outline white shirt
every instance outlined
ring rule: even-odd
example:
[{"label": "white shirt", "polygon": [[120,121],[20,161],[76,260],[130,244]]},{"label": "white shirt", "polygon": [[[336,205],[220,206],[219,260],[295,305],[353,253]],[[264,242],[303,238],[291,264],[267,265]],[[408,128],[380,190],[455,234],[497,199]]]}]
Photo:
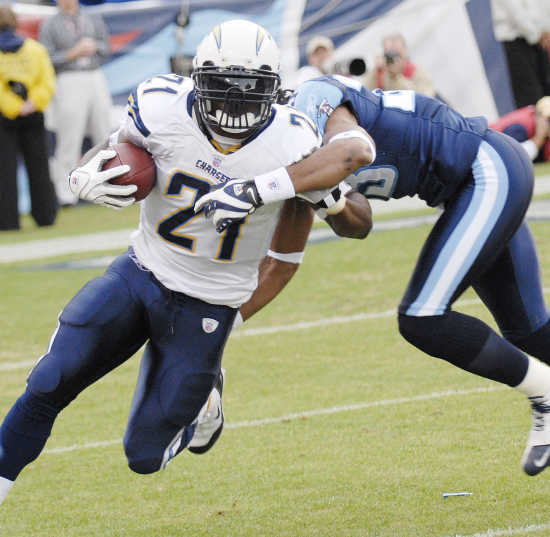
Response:
[{"label": "white shirt", "polygon": [[500,41],[511,41],[517,38],[525,38],[530,44],[534,44],[538,42],[543,31],[550,31],[550,2],[547,0],[491,0],[491,7],[494,30],[496,39]]},{"label": "white shirt", "polygon": [[285,86],[285,87],[289,89],[293,89],[297,88],[300,84],[308,80],[324,76],[324,74],[321,70],[314,66],[309,65],[305,65],[296,71],[292,77],[290,77]]},{"label": "white shirt", "polygon": [[192,117],[191,107],[194,97],[194,86],[191,79],[168,74],[142,82],[129,99],[128,112],[118,132],[153,155],[157,170],[157,182],[149,196],[142,201],[139,228],[132,236],[132,245],[140,262],[149,269],[162,284],[168,288],[211,303],[238,307],[249,298],[257,285],[259,263],[267,251],[278,217],[280,203],[263,206],[247,217],[244,223],[218,234],[210,220],[193,212],[194,202],[213,185],[225,182],[231,178],[250,178],[300,160],[320,145],[321,140],[309,118],[291,107],[274,105],[272,120],[257,136],[233,153],[225,154],[216,150]]}]

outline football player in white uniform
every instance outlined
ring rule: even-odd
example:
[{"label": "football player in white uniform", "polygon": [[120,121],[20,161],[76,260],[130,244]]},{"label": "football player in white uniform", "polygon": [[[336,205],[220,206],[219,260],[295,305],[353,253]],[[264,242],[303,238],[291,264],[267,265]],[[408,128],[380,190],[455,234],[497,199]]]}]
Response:
[{"label": "football player in white uniform", "polygon": [[[70,177],[71,190],[85,200],[120,208],[133,203],[134,186],[111,185],[107,180],[127,171],[126,165],[102,172],[102,164],[115,155],[107,145],[127,140],[151,152],[157,167],[157,184],[142,204],[139,227],[133,235],[130,250],[117,258],[103,275],[87,283],[62,311],[48,349],[29,375],[26,390],[10,410],[0,429],[0,504],[23,468],[41,453],[57,416],[82,390],[131,357],[145,344],[140,373],[123,444],[130,468],[139,473],[152,473],[162,468],[185,447],[198,454],[210,449],[223,428],[221,355],[239,307],[250,298],[258,282],[258,267],[262,261],[262,278],[274,278],[267,296],[260,296],[262,304],[277,294],[299,266],[314,214],[308,203],[295,199],[262,207],[238,224],[230,226],[220,235],[193,207],[198,197],[233,177],[255,176],[303,159],[321,145],[317,130],[308,117],[292,108],[274,104],[279,88],[279,51],[273,39],[264,29],[248,21],[229,21],[214,28],[197,49],[193,79],[170,75],[156,76],[140,84],[130,96],[125,120],[106,144],[91,151]],[[330,212],[348,215],[361,236],[369,232],[370,208],[362,196],[346,193],[347,203],[338,199],[343,190],[310,193],[305,198]],[[332,156],[340,180],[349,174],[349,167],[363,165],[363,155],[350,161],[347,150]],[[248,305],[245,316],[254,312],[254,298]]]}]

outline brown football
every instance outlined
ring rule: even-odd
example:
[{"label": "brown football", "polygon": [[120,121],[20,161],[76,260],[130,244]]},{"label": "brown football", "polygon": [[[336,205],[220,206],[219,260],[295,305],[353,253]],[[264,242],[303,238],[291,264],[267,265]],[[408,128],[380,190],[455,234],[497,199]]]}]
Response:
[{"label": "brown football", "polygon": [[150,193],[154,186],[156,181],[156,169],[153,158],[150,153],[145,150],[130,143],[119,143],[109,147],[117,152],[116,156],[106,162],[103,167],[103,170],[126,164],[130,166],[130,171],[124,174],[110,180],[111,183],[118,185],[123,185],[134,184],[139,188],[132,196],[138,201],[142,200]]}]

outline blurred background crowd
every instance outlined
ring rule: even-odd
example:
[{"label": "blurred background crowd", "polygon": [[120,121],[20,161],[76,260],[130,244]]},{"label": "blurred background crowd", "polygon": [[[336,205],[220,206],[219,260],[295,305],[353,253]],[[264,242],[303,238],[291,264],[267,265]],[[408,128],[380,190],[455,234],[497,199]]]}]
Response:
[{"label": "blurred background crowd", "polygon": [[549,126],[550,108],[550,0],[392,0],[385,2],[370,0],[342,0],[335,2],[319,0],[230,1],[224,0],[135,0],[131,1],[63,0],[30,0],[16,3],[0,3],[0,157],[4,164],[0,182],[0,231],[20,228],[20,214],[30,213],[37,226],[53,225],[59,208],[76,206],[78,200],[69,192],[66,178],[88,146],[101,142],[117,124],[128,94],[139,82],[152,75],[171,71],[184,75],[189,74],[195,45],[214,24],[233,18],[248,18],[266,27],[280,44],[283,59],[282,74],[284,88],[292,89],[305,80],[328,74],[352,77],[370,89],[411,90],[433,96],[468,115],[486,115],[492,127],[518,139],[534,161],[550,160]]}]

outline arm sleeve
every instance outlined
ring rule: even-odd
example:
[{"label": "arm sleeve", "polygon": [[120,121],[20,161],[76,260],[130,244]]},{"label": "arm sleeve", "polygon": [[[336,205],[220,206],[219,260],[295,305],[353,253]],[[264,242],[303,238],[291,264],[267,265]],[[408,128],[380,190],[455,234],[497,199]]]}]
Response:
[{"label": "arm sleeve", "polygon": [[67,55],[68,49],[58,49],[55,41],[54,32],[54,20],[48,19],[41,25],[39,35],[39,41],[44,45],[47,50],[54,68],[61,66],[67,62]]},{"label": "arm sleeve", "polygon": [[41,45],[37,43],[37,54],[36,58],[38,63],[38,70],[39,72],[36,80],[29,92],[29,97],[33,102],[38,110],[42,112],[46,109],[54,93],[55,85],[55,73],[46,49]]},{"label": "arm sleeve", "polygon": [[1,79],[0,82],[0,111],[7,119],[14,119],[19,115],[23,102],[21,98],[12,92],[6,80]]}]

